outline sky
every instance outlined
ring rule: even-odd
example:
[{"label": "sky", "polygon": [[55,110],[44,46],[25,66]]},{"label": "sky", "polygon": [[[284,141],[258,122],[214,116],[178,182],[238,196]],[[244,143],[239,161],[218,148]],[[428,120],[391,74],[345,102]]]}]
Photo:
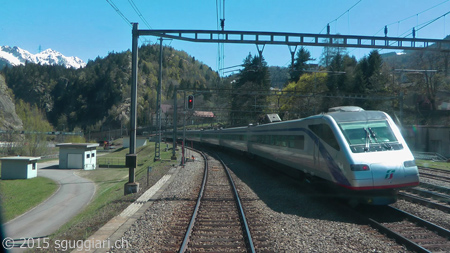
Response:
[{"label": "sky", "polygon": [[[0,46],[17,46],[34,54],[49,48],[60,52],[66,56],[77,56],[86,62],[97,57],[105,57],[111,52],[122,52],[131,48],[131,22],[139,22],[139,29],[182,29],[215,30],[219,29],[217,9],[225,19],[225,30],[284,32],[307,33],[326,33],[326,25],[330,24],[331,34],[377,36],[384,36],[384,27],[388,24],[388,36],[397,37],[404,37],[411,33],[413,27],[421,27],[424,23],[439,18],[429,25],[417,31],[416,38],[426,38],[441,39],[450,34],[450,13],[450,0],[277,0],[200,0],[196,1],[178,0],[16,0],[0,0]],[[227,67],[240,65],[248,54],[258,55],[257,46],[249,44],[225,44],[222,66],[218,64],[218,45],[211,43],[198,43],[168,40],[164,44],[186,52],[216,71],[220,66]],[[290,54],[288,46],[280,45],[268,45],[264,48],[263,55],[269,66],[288,66],[290,62]],[[371,50],[348,48],[348,53],[359,59],[368,54]],[[323,48],[306,46],[315,60],[310,63],[319,62]],[[159,43],[156,37],[142,36],[139,43]],[[118,9],[122,16],[115,10],[112,4]],[[388,53],[382,49],[379,53]]]}]

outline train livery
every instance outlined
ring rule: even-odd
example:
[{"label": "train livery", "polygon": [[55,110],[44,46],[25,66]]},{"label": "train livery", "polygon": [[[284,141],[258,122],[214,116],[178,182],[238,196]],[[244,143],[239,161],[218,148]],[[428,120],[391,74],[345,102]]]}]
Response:
[{"label": "train livery", "polygon": [[366,111],[358,107],[351,107],[345,106],[332,108],[328,112],[302,119],[252,126],[212,130],[195,130],[186,132],[186,139],[242,151],[251,155],[262,157],[302,172],[306,175],[311,175],[330,182],[346,196],[351,196],[352,201],[381,205],[390,204],[396,202],[398,189],[419,185],[419,173],[413,156],[399,130],[389,115],[380,111]]}]

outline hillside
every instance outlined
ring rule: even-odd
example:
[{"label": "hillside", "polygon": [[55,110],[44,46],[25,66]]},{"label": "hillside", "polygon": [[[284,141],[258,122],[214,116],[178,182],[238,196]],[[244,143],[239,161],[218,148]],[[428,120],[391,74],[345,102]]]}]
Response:
[{"label": "hillside", "polygon": [[23,124],[21,120],[16,113],[14,104],[11,97],[10,91],[6,85],[4,77],[0,74],[0,130],[17,130],[21,129]]},{"label": "hillside", "polygon": [[[76,128],[88,131],[115,128],[128,124],[131,76],[131,51],[118,53],[112,52],[104,58],[99,58],[88,62],[84,68],[75,69],[56,66],[27,63],[23,65],[3,68],[2,73],[6,78],[6,83],[13,93],[16,100],[20,99],[32,105],[36,105],[45,112],[49,121],[56,130],[71,131]],[[172,99],[175,87],[207,89],[216,83],[219,75],[208,67],[182,51],[178,51],[170,47],[164,47],[162,102]],[[138,69],[139,73],[138,88],[138,125],[144,126],[150,123],[150,114],[155,112],[156,102],[156,89],[158,82],[159,56],[159,45],[144,45],[139,50],[139,58]]]}]

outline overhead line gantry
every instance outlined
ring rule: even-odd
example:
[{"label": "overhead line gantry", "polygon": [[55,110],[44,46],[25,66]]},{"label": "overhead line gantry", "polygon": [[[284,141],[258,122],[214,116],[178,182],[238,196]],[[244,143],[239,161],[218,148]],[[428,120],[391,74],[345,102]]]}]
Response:
[{"label": "overhead line gantry", "polygon": [[161,30],[136,30],[137,36],[142,36],[146,35],[173,39],[192,42],[250,44],[263,45],[267,44],[276,45],[301,46],[343,47],[366,48],[400,50],[421,50],[425,49],[435,51],[450,51],[450,40],[418,38],[409,38],[381,36],[369,36],[351,35],[329,34],[295,33],[281,32],[242,31],[202,30]]}]

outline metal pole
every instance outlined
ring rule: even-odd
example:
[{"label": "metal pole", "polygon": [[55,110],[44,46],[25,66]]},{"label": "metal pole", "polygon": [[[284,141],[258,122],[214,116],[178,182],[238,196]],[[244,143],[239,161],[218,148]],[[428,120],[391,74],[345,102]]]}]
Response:
[{"label": "metal pole", "polygon": [[129,169],[129,180],[127,184],[125,184],[124,192],[126,196],[126,194],[135,193],[139,191],[139,184],[135,182],[135,169],[137,165],[136,142],[136,136],[137,114],[137,86],[138,64],[138,40],[139,36],[138,31],[138,23],[133,23],[132,38],[132,76],[131,93],[130,128],[130,144],[129,153],[126,157],[126,164]]}]

